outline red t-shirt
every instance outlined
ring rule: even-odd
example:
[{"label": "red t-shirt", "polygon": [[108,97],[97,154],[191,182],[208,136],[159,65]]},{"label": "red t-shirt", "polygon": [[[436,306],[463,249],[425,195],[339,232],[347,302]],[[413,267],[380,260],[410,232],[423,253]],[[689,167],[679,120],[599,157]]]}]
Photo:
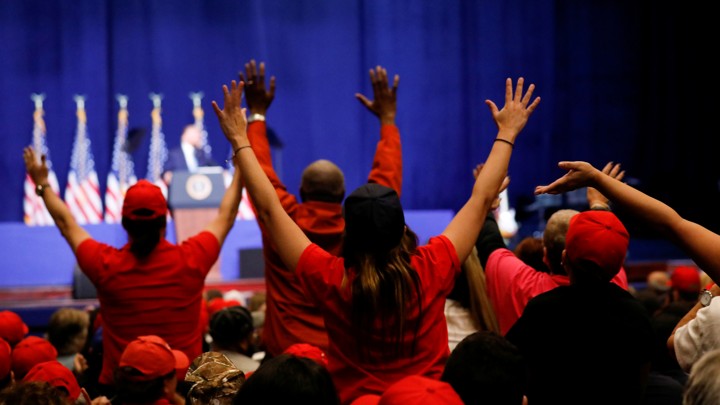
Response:
[{"label": "red t-shirt", "polygon": [[[553,275],[539,271],[527,265],[511,251],[507,249],[497,249],[491,253],[485,266],[486,284],[488,295],[496,314],[501,334],[505,335],[520,317],[529,300],[538,295],[559,286],[569,285],[570,281],[567,275]],[[611,281],[626,290],[628,289],[627,275],[622,268],[619,273]]]},{"label": "red t-shirt", "polygon": [[[349,288],[354,277],[352,269],[348,272],[348,280],[343,284],[345,274],[344,259],[332,255],[313,244],[304,250],[297,267],[297,274],[304,287],[322,312],[329,336],[328,365],[342,402],[346,404],[364,394],[381,394],[392,383],[408,375],[422,375],[439,380],[449,355],[447,328],[444,313],[445,297],[449,294],[460,271],[460,264],[454,247],[444,235],[430,239],[427,245],[420,247],[410,262],[420,278],[423,299],[422,306],[424,313],[417,335],[414,355],[395,358],[385,358],[381,361],[367,361],[362,359],[357,350],[358,341],[351,320],[351,292]],[[380,336],[375,336],[362,343],[377,358],[381,347],[387,347],[388,342]],[[415,330],[408,330],[403,340],[404,352],[409,353]],[[416,323],[419,315],[416,304],[406,320],[410,324]]]},{"label": "red t-shirt", "polygon": [[[267,352],[273,356],[281,354],[287,347],[297,343],[309,343],[327,352],[328,342],[324,321],[320,312],[305,295],[298,282],[294,271],[286,269],[264,225],[260,222],[265,263],[266,297],[266,310],[263,337]],[[266,134],[266,124],[262,121],[256,121],[248,125],[248,136],[254,152],[261,166],[273,185],[281,203],[288,214],[312,242],[334,255],[339,255],[344,227],[341,203],[311,201],[300,203],[294,195],[289,193],[273,169],[270,147]],[[395,125],[382,125],[380,139],[377,145],[369,180],[392,188],[400,194],[402,177],[402,159],[400,137],[398,129]]]},{"label": "red t-shirt", "polygon": [[140,261],[130,252],[128,244],[119,249],[92,239],[81,242],[76,255],[80,267],[96,287],[102,319],[103,365],[99,380],[103,384],[112,384],[114,370],[126,345],[138,336],[153,334],[162,337],[174,349],[183,351],[191,361],[202,353],[202,326],[200,322],[201,303],[205,277],[217,259],[220,251],[220,245],[216,237],[210,232],[202,232],[177,246],[163,239],[145,260]]}]

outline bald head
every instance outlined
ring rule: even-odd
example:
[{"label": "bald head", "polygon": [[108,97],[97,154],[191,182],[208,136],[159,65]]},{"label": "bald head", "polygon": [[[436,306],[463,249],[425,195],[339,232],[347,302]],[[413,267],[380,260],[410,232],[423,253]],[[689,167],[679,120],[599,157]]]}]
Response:
[{"label": "bald head", "polygon": [[344,197],[345,190],[343,173],[338,166],[328,160],[321,159],[314,162],[307,166],[302,174],[300,191],[303,201],[317,201],[341,203]]},{"label": "bald head", "polygon": [[551,215],[547,222],[543,235],[543,244],[545,251],[548,266],[554,274],[564,274],[564,270],[560,264],[562,257],[562,252],[565,248],[565,240],[571,218],[580,212],[572,209],[560,209]]}]

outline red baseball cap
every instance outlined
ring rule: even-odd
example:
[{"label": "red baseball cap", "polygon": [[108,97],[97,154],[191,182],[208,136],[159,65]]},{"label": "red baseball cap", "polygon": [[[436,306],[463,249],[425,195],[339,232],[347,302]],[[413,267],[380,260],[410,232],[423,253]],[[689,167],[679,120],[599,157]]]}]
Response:
[{"label": "red baseball cap", "polygon": [[350,404],[354,405],[423,405],[427,404],[448,405],[464,405],[463,401],[449,383],[423,376],[417,375],[412,375],[401,379],[389,386],[381,396],[370,394],[364,395],[357,398]]},{"label": "red baseball cap", "polygon": [[47,340],[40,337],[31,335],[20,341],[12,350],[12,369],[17,379],[22,379],[30,370],[36,364],[48,361],[56,360],[58,354],[56,348]]},{"label": "red baseball cap", "polygon": [[699,270],[692,266],[677,266],[673,271],[671,275],[670,282],[671,286],[680,292],[699,293],[701,289],[701,282]]},{"label": "red baseball cap", "polygon": [[8,375],[10,371],[11,367],[11,348],[9,344],[4,339],[0,339],[0,380],[5,379]]},{"label": "red baseball cap", "polygon": [[608,211],[592,210],[578,213],[571,218],[566,236],[566,256],[570,263],[577,265],[581,261],[588,261],[593,263],[601,269],[608,281],[618,273],[623,265],[626,256],[629,243],[629,235],[625,227],[613,213]]},{"label": "red baseball cap", "polygon": [[210,319],[218,311],[224,308],[234,306],[243,306],[239,301],[231,299],[230,300],[226,300],[223,298],[218,297],[211,300],[207,303],[207,312]]},{"label": "red baseball cap", "polygon": [[76,401],[79,397],[81,393],[81,389],[75,376],[72,371],[56,360],[52,360],[35,364],[28,372],[22,380],[26,382],[33,381],[37,381],[46,382],[55,387],[65,390],[72,401]]},{"label": "red baseball cap", "polygon": [[146,179],[142,179],[127,189],[124,199],[122,214],[123,217],[133,220],[148,220],[157,218],[167,214],[167,202],[160,188]]},{"label": "red baseball cap", "polygon": [[21,317],[16,313],[8,310],[0,311],[0,337],[9,343],[12,347],[24,338],[29,332],[28,326],[23,321]]},{"label": "red baseball cap", "polygon": [[190,363],[188,357],[181,351],[171,349],[164,339],[155,335],[148,335],[146,336],[141,336],[128,344],[121,356],[119,363],[119,367],[131,367],[139,371],[143,376],[137,380],[146,381],[153,380],[164,376],[174,371],[178,372],[182,370],[183,376]]},{"label": "red baseball cap", "polygon": [[284,353],[295,355],[295,356],[308,358],[315,361],[320,364],[326,367],[328,366],[328,362],[326,354],[321,349],[316,346],[310,344],[302,343],[297,343],[292,345],[285,349]]}]

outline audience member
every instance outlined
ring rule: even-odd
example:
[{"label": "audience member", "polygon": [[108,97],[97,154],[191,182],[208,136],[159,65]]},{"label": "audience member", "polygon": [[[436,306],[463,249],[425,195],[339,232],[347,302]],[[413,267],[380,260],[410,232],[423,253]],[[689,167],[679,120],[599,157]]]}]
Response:
[{"label": "audience member", "polygon": [[666,304],[670,288],[670,277],[667,271],[663,270],[653,270],[646,277],[646,287],[638,289],[633,293],[635,297],[643,303],[649,315],[654,315],[656,311]]},{"label": "audience member", "polygon": [[202,340],[200,314],[204,279],[218,258],[222,244],[235,222],[241,195],[240,172],[236,170],[231,184],[225,192],[216,216],[201,232],[177,245],[165,240],[166,220],[168,211],[167,202],[160,188],[144,179],[131,186],[125,194],[122,212],[122,226],[127,231],[129,243],[119,249],[93,239],[87,231],[79,225],[61,198],[48,187],[48,170],[44,154],[40,161],[32,147],[26,147],[23,155],[27,172],[38,187],[38,191],[54,221],[75,255],[80,268],[96,287],[102,320],[103,365],[99,380],[108,395],[112,395],[113,374],[124,347],[137,336],[155,334],[162,337],[178,350],[184,351],[189,358],[194,358],[202,352]]},{"label": "audience member", "polygon": [[103,403],[110,404],[109,400],[105,397],[97,398],[91,401],[86,391],[81,388],[75,376],[70,369],[56,360],[39,363],[32,367],[21,381],[30,382],[36,381],[41,382],[46,382],[62,392],[67,399],[69,403],[75,404],[79,399],[87,405],[93,404],[94,405]]},{"label": "audience member", "polygon": [[666,301],[652,316],[651,320],[655,334],[655,353],[653,357],[653,371],[676,379],[681,388],[687,382],[687,374],[682,370],[674,356],[671,355],[667,347],[667,341],[675,328],[682,318],[694,307],[698,300],[698,296],[701,290],[700,279],[700,274],[697,268],[690,266],[679,266],[674,268],[670,277],[670,283]]},{"label": "audience member", "polygon": [[29,332],[29,328],[18,314],[12,311],[4,310],[0,312],[0,337],[10,344],[11,348],[14,346],[20,341],[27,336]]},{"label": "audience member", "polygon": [[128,344],[122,353],[117,367],[114,374],[115,383],[117,388],[117,397],[111,402],[126,405],[152,404],[156,405],[169,404],[184,405],[185,399],[177,393],[178,378],[184,379],[186,371],[189,367],[189,361],[184,352],[172,349],[161,337],[155,335],[139,336]]},{"label": "audience member", "polygon": [[[568,172],[550,184],[536,187],[535,194],[555,194],[590,186],[596,188],[609,198],[615,206],[621,208],[625,214],[630,215],[640,223],[647,226],[670,240],[684,251],[694,263],[704,270],[714,280],[720,280],[720,255],[715,251],[720,242],[720,235],[694,222],[685,219],[668,205],[630,186],[607,175],[586,162],[578,161],[562,161],[557,165]],[[720,288],[713,286],[701,301],[695,305],[679,323],[667,343],[669,348],[682,368],[688,371],[690,365],[704,352],[717,347],[715,342],[720,341],[718,333],[707,333],[707,325],[717,325],[720,314],[720,303],[711,297],[720,293]],[[695,318],[699,311],[703,313],[700,319]],[[702,353],[692,353],[699,349]],[[709,306],[704,307],[702,302]]]},{"label": "audience member", "polygon": [[252,358],[252,356],[256,350],[255,337],[255,331],[252,316],[248,308],[238,305],[223,308],[214,313],[211,318],[209,332],[212,338],[211,347],[211,351],[222,353],[231,361],[234,367],[246,373],[254,371],[259,367],[260,363]]},{"label": "audience member", "polygon": [[70,405],[66,396],[60,391],[53,386],[46,382],[36,381],[31,382],[19,382],[9,385],[0,392],[0,405]]},{"label": "audience member", "polygon": [[29,335],[19,342],[15,346],[12,350],[11,357],[12,370],[16,381],[22,379],[33,366],[39,363],[57,359],[57,352],[54,346],[46,339],[33,335]]},{"label": "audience member", "polygon": [[[565,240],[569,222],[579,211],[571,209],[560,209],[550,216],[543,231],[543,259],[549,270],[548,274],[526,264],[507,248],[501,235],[494,215],[490,212],[486,217],[485,222],[476,244],[481,264],[485,270],[488,294],[496,315],[501,334],[505,335],[521,315],[530,299],[554,288],[570,284],[570,279],[562,263],[561,255],[565,247]],[[588,187],[587,198],[591,210],[603,210],[610,209],[606,199],[594,189]],[[627,290],[628,286],[626,272],[622,269],[613,277],[613,282]],[[607,171],[613,176],[623,178],[624,174],[617,165]]]},{"label": "audience member", "polygon": [[85,360],[81,352],[86,345],[89,329],[90,318],[88,312],[79,309],[68,307],[64,307],[56,310],[50,317],[47,327],[47,339],[56,349],[58,353],[58,361],[69,369],[75,371],[80,374],[84,371],[82,366],[78,364],[79,369],[76,369],[76,362],[82,364]]},{"label": "audience member", "polygon": [[576,214],[570,221],[561,260],[570,279],[570,285],[556,287],[531,299],[520,317],[507,333],[506,338],[519,348],[528,365],[528,385],[527,396],[530,404],[576,404],[581,397],[584,403],[610,404],[636,404],[642,402],[651,362],[653,332],[649,317],[642,305],[628,292],[611,281],[622,268],[629,243],[629,234],[624,226],[612,212],[598,210],[591,210]]},{"label": "audience member", "polygon": [[[341,204],[345,195],[344,174],[338,166],[327,160],[317,160],[306,167],[302,174],[300,189],[300,201],[288,191],[273,168],[265,118],[267,112],[274,98],[275,88],[275,78],[271,76],[269,86],[265,87],[265,65],[251,60],[245,67],[245,75],[241,74],[249,113],[247,135],[249,142],[262,169],[270,180],[283,208],[311,241],[332,254],[340,254],[344,223]],[[324,350],[328,350],[328,339],[324,321],[319,309],[304,294],[293,268],[287,269],[276,246],[272,241],[268,225],[258,220],[262,233],[267,293],[265,317],[262,339],[268,356],[278,355],[293,343],[309,343]],[[396,95],[399,78],[397,74],[390,88],[386,70],[379,66],[369,72],[375,99],[371,101],[361,94],[356,94],[357,99],[380,120],[380,135],[368,181],[390,187],[400,194],[402,178],[402,157],[399,131],[395,123],[396,107]],[[251,199],[256,212],[256,202]]]},{"label": "audience member", "polygon": [[169,185],[172,180],[172,174],[176,171],[182,171],[197,172],[199,167],[220,166],[212,157],[210,153],[202,147],[202,140],[203,136],[201,128],[194,124],[190,124],[185,126],[181,135],[179,146],[168,151],[168,158],[164,166],[163,180]]},{"label": "audience member", "polygon": [[427,404],[442,405],[454,405],[473,404],[470,402],[464,402],[451,385],[445,382],[423,376],[415,375],[405,377],[391,385],[382,395],[368,394],[362,396],[353,401],[351,405],[423,405]]},{"label": "audience member", "polygon": [[504,337],[493,331],[479,331],[467,336],[462,340],[451,354],[440,379],[450,384],[466,404],[519,405],[523,404],[526,385],[525,366],[524,360],[518,348],[511,343]]},{"label": "audience member", "polygon": [[514,247],[513,252],[516,256],[526,264],[536,270],[545,273],[550,273],[550,270],[543,260],[544,256],[543,238],[536,237],[531,235],[525,237]]},{"label": "audience member", "polygon": [[234,405],[259,404],[292,404],[290,403],[321,405],[339,405],[340,403],[335,385],[327,369],[314,360],[306,357],[289,354],[281,354],[265,361],[256,371],[252,373],[238,391],[233,401]]},{"label": "audience member", "polygon": [[315,346],[309,344],[303,343],[297,343],[290,346],[285,350],[284,354],[291,354],[296,356],[305,357],[313,360],[325,367],[329,366],[326,353],[319,348]]},{"label": "audience member", "polygon": [[5,340],[0,338],[0,390],[13,383],[13,375],[11,371],[11,348],[9,344]]},{"label": "audience member", "polygon": [[716,405],[720,403],[720,370],[720,349],[713,349],[703,354],[692,368],[685,390],[683,400],[683,405]]},{"label": "audience member", "polygon": [[188,391],[187,400],[188,405],[231,405],[237,392],[245,381],[245,374],[240,370],[224,355],[218,352],[206,352],[194,359],[187,372],[184,383],[192,384]]},{"label": "audience member", "polygon": [[[245,112],[240,106],[243,85],[232,82],[230,88],[224,86],[224,111],[212,103],[224,133],[235,151],[235,160],[243,172],[243,179],[261,222],[287,269],[293,269],[306,292],[305,297],[321,308],[328,334],[328,366],[343,403],[347,404],[362,394],[382,394],[388,386],[407,375],[419,374],[439,379],[450,352],[443,310],[445,299],[460,271],[460,266],[470,253],[481,227],[482,219],[488,212],[506,175],[514,141],[539,103],[539,97],[531,102],[534,84],[523,94],[524,79],[520,78],[514,91],[511,78],[506,80],[505,105],[500,111],[491,100],[485,100],[499,129],[487,161],[478,175],[470,197],[440,236],[430,238],[427,245],[417,247],[417,237],[406,225],[398,194],[394,189],[375,183],[368,183],[354,190],[345,201],[343,208],[345,222],[343,247],[339,258],[314,244],[284,209],[273,185],[249,148]],[[386,92],[385,70],[379,67],[377,73],[371,76],[378,93]],[[248,380],[239,393],[259,374],[262,365]]]},{"label": "audience member", "polygon": [[496,315],[488,296],[486,286],[485,275],[474,247],[461,267],[461,274],[456,278],[454,286],[446,298],[444,311],[448,330],[448,343],[451,351],[468,335],[481,330],[499,331]]}]

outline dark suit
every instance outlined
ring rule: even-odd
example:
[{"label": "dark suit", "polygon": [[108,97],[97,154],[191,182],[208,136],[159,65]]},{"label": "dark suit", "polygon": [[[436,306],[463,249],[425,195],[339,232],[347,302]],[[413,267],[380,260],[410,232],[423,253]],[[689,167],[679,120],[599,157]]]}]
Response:
[{"label": "dark suit", "polygon": [[[181,147],[179,146],[169,151],[167,160],[165,164],[165,172],[170,171],[187,171],[188,167]],[[195,155],[198,162],[198,167],[207,166],[220,166],[217,162],[213,160],[211,155],[203,151],[198,149]]]}]

